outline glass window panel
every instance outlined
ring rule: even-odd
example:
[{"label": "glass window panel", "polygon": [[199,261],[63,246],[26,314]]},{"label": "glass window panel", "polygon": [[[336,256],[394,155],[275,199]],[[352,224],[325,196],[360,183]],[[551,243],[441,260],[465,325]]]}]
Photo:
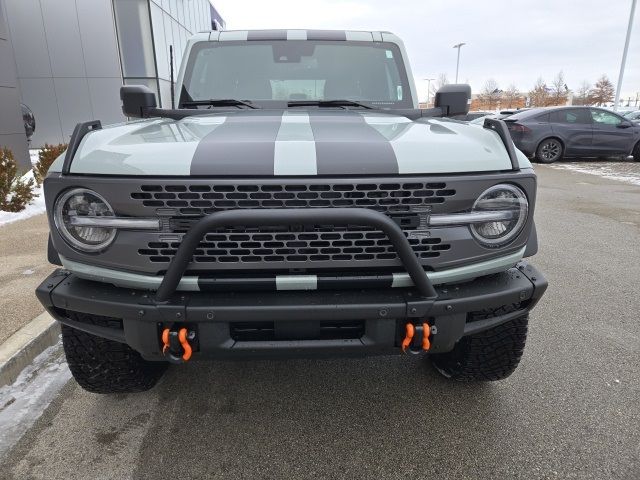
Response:
[{"label": "glass window panel", "polygon": [[149,3],[145,0],[115,0],[114,6],[122,67],[125,77],[152,77],[156,76],[153,45],[151,35],[151,26],[149,16]]},{"label": "glass window panel", "polygon": [[160,78],[169,78],[169,65],[167,49],[167,44],[165,36],[164,19],[164,12],[156,5],[152,2],[151,7],[151,13],[152,29],[154,37],[154,42],[158,75]]},{"label": "glass window panel", "polygon": [[381,42],[377,43],[317,41],[275,41],[271,42],[219,42],[203,43],[196,46],[185,73],[185,86],[192,99],[231,98],[247,100],[330,100],[343,99],[370,102],[378,106],[401,107],[410,107],[412,103],[405,70],[398,47],[394,44]]}]

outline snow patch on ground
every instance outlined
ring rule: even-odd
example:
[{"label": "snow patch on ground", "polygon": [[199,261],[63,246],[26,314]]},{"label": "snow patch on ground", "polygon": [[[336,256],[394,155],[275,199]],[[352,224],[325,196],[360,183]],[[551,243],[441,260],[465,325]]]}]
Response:
[{"label": "snow patch on ground", "polygon": [[640,186],[640,172],[635,171],[627,165],[633,165],[633,163],[594,163],[580,164],[564,163],[550,165],[551,168],[559,169],[594,175],[609,179]]},{"label": "snow patch on ground", "polygon": [[[20,220],[26,219],[45,212],[46,209],[42,185],[34,189],[34,193],[36,196],[29,205],[27,205],[25,209],[19,212],[12,212],[0,211],[0,226]],[[32,169],[22,177],[25,181],[31,178],[34,178]]]},{"label": "snow patch on ground", "polygon": [[19,441],[24,434],[42,414],[61,389],[71,379],[71,374],[68,368],[60,342],[59,342],[36,357],[32,363],[23,370],[14,383],[0,388],[0,458]]}]

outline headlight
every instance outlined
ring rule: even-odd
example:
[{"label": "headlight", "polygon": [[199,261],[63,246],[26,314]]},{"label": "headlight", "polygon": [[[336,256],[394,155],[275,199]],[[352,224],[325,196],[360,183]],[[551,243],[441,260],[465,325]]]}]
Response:
[{"label": "headlight", "polygon": [[499,247],[505,245],[518,236],[526,222],[528,213],[528,202],[526,196],[522,190],[514,185],[504,184],[499,184],[488,189],[480,195],[473,207],[473,212],[480,214],[484,213],[503,214],[504,219],[496,221],[490,221],[483,223],[474,223],[470,227],[475,238],[482,244],[488,247]]},{"label": "headlight", "polygon": [[77,220],[87,216],[93,219],[97,217],[114,217],[114,211],[104,198],[89,189],[77,188],[63,193],[56,201],[54,209],[54,222],[61,235],[70,245],[79,250],[87,252],[95,252],[103,250],[112,243],[116,234],[116,228],[109,228],[83,225]]}]

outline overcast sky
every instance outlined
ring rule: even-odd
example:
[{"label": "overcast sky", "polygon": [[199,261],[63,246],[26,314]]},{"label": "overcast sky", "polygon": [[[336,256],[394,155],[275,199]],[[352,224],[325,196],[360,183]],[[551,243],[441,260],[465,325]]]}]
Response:
[{"label": "overcast sky", "polygon": [[[405,42],[413,69],[421,99],[426,97],[426,82],[421,79],[446,73],[452,83],[455,77],[456,55],[453,45],[460,42],[466,43],[461,52],[459,82],[469,82],[477,94],[487,79],[494,78],[504,90],[513,82],[523,92],[529,91],[540,75],[549,83],[559,70],[563,70],[568,87],[576,91],[585,79],[593,84],[600,75],[607,74],[615,86],[619,71],[631,4],[631,0],[538,0],[530,1],[496,0],[485,1],[467,0],[213,0],[215,5],[227,23],[227,29],[284,28],[346,29],[355,30],[388,30],[400,36]],[[623,97],[634,96],[640,91],[640,6],[637,7],[622,91]]]}]

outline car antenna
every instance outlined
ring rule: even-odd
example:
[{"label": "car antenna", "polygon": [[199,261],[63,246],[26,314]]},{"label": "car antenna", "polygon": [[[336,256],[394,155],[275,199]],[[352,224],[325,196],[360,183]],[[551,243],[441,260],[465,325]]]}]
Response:
[{"label": "car antenna", "polygon": [[173,45],[169,45],[170,67],[170,75],[171,97],[171,109],[175,109],[175,103],[174,80],[174,64],[173,49]]}]

